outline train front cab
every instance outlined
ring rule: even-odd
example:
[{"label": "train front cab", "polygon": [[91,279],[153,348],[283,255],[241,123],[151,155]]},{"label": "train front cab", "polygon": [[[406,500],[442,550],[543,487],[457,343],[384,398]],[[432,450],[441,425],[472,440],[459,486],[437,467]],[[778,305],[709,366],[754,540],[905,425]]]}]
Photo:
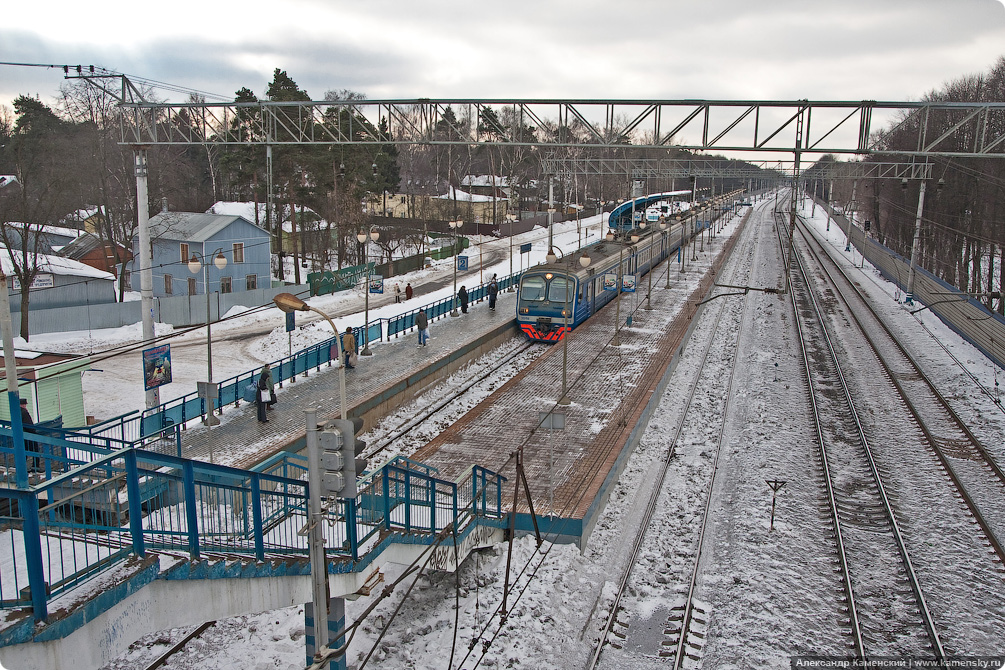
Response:
[{"label": "train front cab", "polygon": [[[576,324],[586,319],[589,315],[589,300],[582,294],[581,285],[575,276],[569,277],[565,274],[549,270],[527,272],[521,280],[517,308],[517,315],[520,329],[530,340],[548,343],[554,343],[560,341],[566,332],[573,329]],[[565,312],[569,310],[567,320]]]}]

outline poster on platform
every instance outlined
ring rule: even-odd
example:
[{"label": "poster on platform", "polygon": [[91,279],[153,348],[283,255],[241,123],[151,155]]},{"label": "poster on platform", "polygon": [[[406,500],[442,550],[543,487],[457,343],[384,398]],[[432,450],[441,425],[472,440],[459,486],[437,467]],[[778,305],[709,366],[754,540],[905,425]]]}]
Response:
[{"label": "poster on platform", "polygon": [[632,274],[627,274],[623,275],[622,282],[622,288],[623,292],[636,292],[636,275]]},{"label": "poster on platform", "polygon": [[142,352],[144,375],[145,390],[148,391],[169,383],[172,381],[170,345],[166,344],[158,347],[147,349]]},{"label": "poster on platform", "polygon": [[603,289],[607,291],[617,291],[617,275],[614,273],[605,273],[603,277]]},{"label": "poster on platform", "polygon": [[382,275],[372,274],[369,277],[369,293],[376,294],[381,294],[384,292],[383,287],[383,281],[384,279]]}]

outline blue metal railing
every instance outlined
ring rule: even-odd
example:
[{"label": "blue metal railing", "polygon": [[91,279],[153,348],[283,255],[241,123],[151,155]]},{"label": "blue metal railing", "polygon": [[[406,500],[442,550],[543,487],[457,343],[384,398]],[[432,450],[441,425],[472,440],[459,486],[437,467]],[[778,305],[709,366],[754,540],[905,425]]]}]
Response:
[{"label": "blue metal railing", "polygon": [[[263,560],[268,556],[308,556],[307,539],[299,534],[307,519],[308,486],[302,457],[288,453],[256,473],[137,449],[108,450],[50,436],[37,436],[47,448],[34,457],[45,461],[46,478],[25,490],[0,487],[0,560],[13,567],[0,573],[0,607],[33,607],[36,619],[46,619],[48,601],[125,560],[128,555],[144,555],[148,549],[183,551],[196,558],[204,551]],[[329,505],[325,520],[328,556],[357,560],[382,546],[378,540],[383,532],[424,537],[427,542],[452,522],[459,533],[477,518],[500,519],[503,476],[475,467],[460,482],[448,482],[432,476],[433,469],[401,458],[361,480],[357,497]],[[13,458],[10,428],[0,427],[0,455]],[[71,456],[82,450],[89,454],[87,463]]]},{"label": "blue metal railing", "polygon": [[[75,433],[113,439],[131,445],[143,446],[152,438],[204,415],[207,408],[205,399],[193,392],[141,412],[133,411],[85,428],[75,429]],[[311,370],[319,371],[324,364],[330,366],[337,356],[335,336],[270,363],[274,381],[282,389],[283,383],[300,375],[308,377]],[[418,308],[389,319],[378,319],[357,330],[356,336],[359,347],[382,340],[386,336],[388,341],[414,329]],[[256,383],[260,367],[226,379],[219,383],[216,405],[220,413],[228,405],[239,406],[246,386]],[[446,316],[454,308],[456,299],[452,296],[423,306],[430,321]],[[469,300],[473,303],[488,298],[488,283],[477,286],[469,292]],[[497,288],[501,291],[518,284],[521,272],[497,280]]]}]

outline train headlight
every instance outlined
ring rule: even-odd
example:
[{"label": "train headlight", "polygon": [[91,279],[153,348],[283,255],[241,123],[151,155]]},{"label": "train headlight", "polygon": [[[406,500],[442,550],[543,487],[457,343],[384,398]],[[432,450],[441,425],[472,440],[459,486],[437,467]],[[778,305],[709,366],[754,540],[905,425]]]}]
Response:
[{"label": "train headlight", "polygon": [[529,312],[529,308],[527,307],[521,307],[518,311],[522,314],[528,314]]}]

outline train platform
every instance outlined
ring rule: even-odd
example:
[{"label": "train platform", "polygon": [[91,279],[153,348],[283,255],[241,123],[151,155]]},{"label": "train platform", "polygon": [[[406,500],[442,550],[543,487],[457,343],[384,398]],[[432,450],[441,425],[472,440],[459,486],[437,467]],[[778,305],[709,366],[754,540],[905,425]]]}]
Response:
[{"label": "train platform", "polygon": [[[370,343],[371,356],[359,356],[354,369],[345,371],[347,416],[364,416],[366,431],[381,417],[406,399],[463,364],[466,359],[499,341],[516,336],[515,313],[516,293],[500,291],[495,311],[489,310],[487,301],[471,303],[467,313],[457,317],[444,316],[430,323],[428,345],[417,347],[417,333],[413,331],[387,341]],[[331,363],[276,387],[277,405],[267,413],[268,423],[258,422],[255,403],[242,403],[236,408],[230,406],[222,413],[220,425],[208,427],[199,423],[182,432],[182,456],[234,467],[248,469],[281,450],[296,451],[303,447],[306,433],[304,410],[316,406],[319,420],[338,418],[340,414],[339,370]],[[418,298],[402,304],[403,311],[417,309],[422,303]],[[164,443],[164,450],[174,454],[175,444]],[[340,328],[344,325],[336,317],[333,322]]]},{"label": "train platform", "polygon": [[[676,257],[656,268],[650,290],[648,277],[640,281],[636,294],[622,294],[620,307],[613,301],[569,336],[567,354],[561,342],[411,457],[438,469],[443,478],[454,479],[475,463],[508,477],[506,488],[515,493],[518,531],[533,531],[535,522],[549,540],[572,542],[584,546],[611,489],[643,432],[668,382],[700,302],[705,297],[748,216],[736,217],[692,260],[686,257],[682,273]],[[522,483],[517,478],[517,455],[519,454],[536,517],[532,519]],[[569,405],[560,404],[563,364],[566,368]],[[617,321],[623,324],[616,336],[621,345],[614,345]],[[651,292],[651,310],[647,296]]]}]

